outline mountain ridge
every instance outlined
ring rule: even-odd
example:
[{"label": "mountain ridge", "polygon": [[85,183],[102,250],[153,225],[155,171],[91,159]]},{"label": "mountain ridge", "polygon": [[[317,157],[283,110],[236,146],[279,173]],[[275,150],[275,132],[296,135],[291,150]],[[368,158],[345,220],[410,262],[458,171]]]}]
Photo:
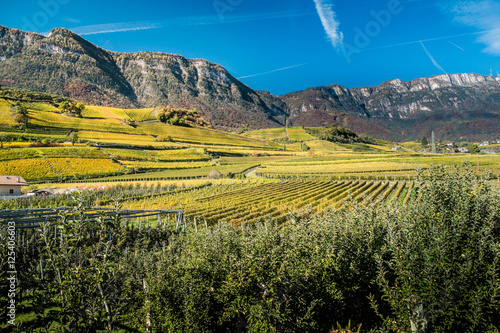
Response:
[{"label": "mountain ridge", "polygon": [[[497,77],[465,73],[467,74],[443,74],[427,78],[423,77],[404,82],[399,79],[390,80],[373,87],[363,87],[350,89],[336,84],[311,88],[278,96],[287,104],[290,114],[290,123],[294,125],[310,125],[319,126],[335,123],[359,132],[391,140],[416,139],[435,130],[439,137],[455,139],[465,138],[463,133],[469,131],[471,139],[480,139],[500,133],[500,76]],[[491,118],[498,121],[491,123]]]},{"label": "mountain ridge", "polygon": [[337,84],[309,88],[278,96],[265,91],[255,90],[237,79],[222,66],[203,59],[188,59],[181,55],[155,52],[124,53],[105,50],[67,29],[59,28],[51,30],[47,36],[0,26],[0,84],[36,91],[52,93],[94,104],[128,108],[168,106],[184,108],[196,108],[213,127],[224,130],[249,129],[284,126],[285,122],[297,126],[322,126],[334,124],[346,127],[357,132],[388,140],[418,139],[434,130],[438,138],[481,140],[500,134],[500,76],[494,77],[471,73],[459,74],[445,74],[418,78],[408,81],[393,79],[372,87],[368,86],[350,89]]},{"label": "mountain ridge", "polygon": [[0,83],[34,91],[49,92],[95,104],[131,108],[167,105],[174,107],[197,108],[214,127],[222,129],[233,129],[241,127],[257,128],[263,126],[272,127],[283,126],[284,112],[281,101],[272,95],[268,95],[254,90],[235,78],[221,66],[202,59],[188,59],[180,55],[150,52],[124,53],[104,50],[67,29],[57,28],[52,30],[45,36],[0,26]]}]

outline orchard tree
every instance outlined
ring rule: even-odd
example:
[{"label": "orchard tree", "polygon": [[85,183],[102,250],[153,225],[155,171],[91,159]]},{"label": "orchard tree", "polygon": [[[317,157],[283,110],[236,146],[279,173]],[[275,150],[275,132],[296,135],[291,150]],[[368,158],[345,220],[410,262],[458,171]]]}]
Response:
[{"label": "orchard tree", "polygon": [[176,115],[170,119],[169,120],[170,124],[173,125],[178,125],[180,121],[179,117]]},{"label": "orchard tree", "polygon": [[71,132],[69,136],[68,137],[69,141],[70,140],[72,144],[73,147],[78,140],[79,140],[78,133],[76,132]]},{"label": "orchard tree", "polygon": [[73,114],[74,112],[76,116],[80,118],[82,117],[82,113],[85,108],[85,105],[82,103],[80,102],[73,106]]},{"label": "orchard tree", "polygon": [[167,120],[166,116],[165,111],[162,111],[157,113],[157,120],[162,123],[165,123]]},{"label": "orchard tree", "polygon": [[85,108],[85,106],[82,102],[77,103],[73,102],[64,101],[60,103],[59,108],[62,112],[73,114],[78,117],[82,118],[82,113]]},{"label": "orchard tree", "polygon": [[63,112],[70,112],[70,106],[69,102],[65,101],[64,101],[59,104],[59,109]]},{"label": "orchard tree", "polygon": [[475,144],[471,143],[467,145],[467,150],[468,148],[469,153],[473,154],[477,154],[480,153],[480,148]]}]

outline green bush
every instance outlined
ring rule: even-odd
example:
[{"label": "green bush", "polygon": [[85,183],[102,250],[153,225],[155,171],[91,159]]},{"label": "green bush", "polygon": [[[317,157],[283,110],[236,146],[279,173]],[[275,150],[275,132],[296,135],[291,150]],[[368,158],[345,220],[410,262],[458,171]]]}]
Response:
[{"label": "green bush", "polygon": [[[132,230],[120,219],[73,222],[68,218],[72,213],[82,217],[89,200],[80,198],[58,226],[61,239],[51,234],[49,226],[25,236],[29,243],[20,242],[17,261],[22,290],[30,302],[19,308],[19,314],[36,314],[27,316],[20,331],[49,326],[54,330],[67,332],[121,329],[125,331],[180,332],[327,332],[338,323],[351,321],[354,328],[362,324],[362,330],[386,332],[497,332],[500,325],[500,197],[497,186],[486,179],[479,180],[466,165],[448,173],[442,168],[432,168],[429,176],[419,178],[415,184],[416,194],[404,205],[394,202],[387,206],[375,205],[361,207],[353,200],[346,202],[343,211],[326,211],[319,217],[307,210],[290,214],[286,225],[274,225],[265,221],[236,230],[223,222],[211,229],[206,229],[200,220],[195,230],[193,220],[187,220],[186,233],[177,233],[171,223],[167,228]],[[145,188],[135,186],[120,189],[146,195],[148,191],[163,191],[157,187]],[[46,267],[44,278],[40,278],[40,259]],[[0,297],[2,309],[7,300],[3,291]],[[0,253],[6,250],[6,241],[0,244]]]},{"label": "green bush", "polygon": [[498,292],[500,285],[500,203],[498,189],[490,182],[476,177],[468,165],[447,174],[442,167],[431,170],[431,177],[425,180],[421,177],[418,185],[420,200],[410,200],[406,206],[397,210],[395,215],[386,221],[386,234],[384,251],[377,255],[379,270],[377,282],[384,295],[384,306],[389,305],[390,311],[381,315],[384,319],[384,327],[392,331],[445,332],[471,331],[498,332],[500,321],[500,298]]}]

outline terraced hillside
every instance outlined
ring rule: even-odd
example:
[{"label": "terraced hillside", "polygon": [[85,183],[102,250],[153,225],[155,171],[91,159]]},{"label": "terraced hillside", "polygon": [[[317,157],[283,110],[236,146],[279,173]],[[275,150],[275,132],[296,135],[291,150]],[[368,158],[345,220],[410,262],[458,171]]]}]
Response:
[{"label": "terraced hillside", "polygon": [[74,147],[46,148],[22,148],[6,149],[0,150],[0,174],[7,175],[21,175],[27,180],[54,179],[71,177],[76,178],[83,176],[89,176],[110,175],[122,173],[124,170],[123,166],[116,163],[103,152],[94,148],[80,147]]},{"label": "terraced hillside", "polygon": [[120,109],[108,107],[86,106],[82,113],[82,117],[75,117],[66,114],[50,103],[29,102],[23,103],[28,113],[28,127],[20,130],[14,120],[15,110],[13,101],[0,98],[0,133],[5,133],[11,136],[37,139],[48,138],[63,140],[72,132],[77,132],[79,138],[95,142],[117,144],[122,144],[164,146],[177,145],[173,142],[190,143],[208,145],[234,146],[251,148],[272,149],[273,147],[266,141],[207,128],[195,127],[174,126],[160,123],[151,115],[155,111],[151,109]]}]

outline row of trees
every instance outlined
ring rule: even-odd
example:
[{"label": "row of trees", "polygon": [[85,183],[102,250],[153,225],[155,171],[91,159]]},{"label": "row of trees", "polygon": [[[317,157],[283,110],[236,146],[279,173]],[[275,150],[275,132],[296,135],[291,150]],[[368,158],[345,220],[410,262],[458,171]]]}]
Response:
[{"label": "row of trees", "polygon": [[324,140],[332,142],[345,143],[352,143],[356,142],[361,143],[375,143],[374,139],[367,136],[359,136],[354,132],[349,129],[345,128],[333,124],[322,128],[305,128],[307,132],[321,140]]},{"label": "row of trees", "polygon": [[163,123],[167,123],[173,125],[187,126],[188,125],[198,125],[202,126],[206,124],[205,123],[196,109],[190,110],[179,108],[164,107],[157,111],[157,120]]},{"label": "row of trees", "polygon": [[[16,124],[20,125],[25,128],[29,128],[29,121],[30,117],[28,109],[24,103],[18,101],[13,104],[14,112],[15,113],[13,119]],[[82,113],[85,108],[84,104],[80,102],[63,101],[59,104],[59,108],[62,112],[79,117],[82,117]]]},{"label": "row of trees", "polygon": [[85,106],[83,103],[79,102],[63,101],[65,102],[60,103],[59,108],[61,111],[66,113],[70,115],[73,115],[80,118],[82,117],[82,113],[85,108]]},{"label": "row of trees", "polygon": [[3,98],[16,101],[29,103],[30,102],[44,102],[56,105],[64,101],[70,100],[68,98],[52,94],[45,93],[39,92],[35,92],[21,89],[8,87],[2,87],[0,84],[0,97]]},{"label": "row of trees", "polygon": [[15,114],[14,118],[14,122],[21,125],[24,125],[25,128],[28,128],[29,120],[29,114],[28,110],[26,106],[19,102],[15,102],[17,103],[14,103]]}]

